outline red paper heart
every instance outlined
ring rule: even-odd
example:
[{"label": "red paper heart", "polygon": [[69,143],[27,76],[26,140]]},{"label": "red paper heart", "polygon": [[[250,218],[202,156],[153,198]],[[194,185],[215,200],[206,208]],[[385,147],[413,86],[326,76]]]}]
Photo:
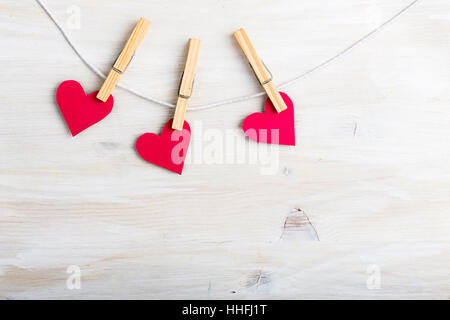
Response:
[{"label": "red paper heart", "polygon": [[162,167],[181,175],[183,168],[185,159],[189,145],[191,132],[189,124],[185,121],[183,126],[183,130],[176,130],[172,129],[172,124],[173,118],[166,123],[160,136],[153,133],[145,133],[139,137],[136,143],[136,148],[138,153],[144,160]]},{"label": "red paper heart", "polygon": [[262,143],[289,145],[295,145],[294,104],[286,93],[280,92],[283,99],[287,106],[287,109],[279,113],[278,114],[269,98],[265,102],[265,113],[254,113],[246,117],[243,123],[242,128],[245,134],[252,140]]},{"label": "red paper heart", "polygon": [[112,94],[105,103],[96,98],[97,92],[86,95],[84,90],[78,82],[73,80],[61,82],[57,90],[56,99],[62,114],[73,136],[74,136],[103,119],[111,112],[114,102]]}]

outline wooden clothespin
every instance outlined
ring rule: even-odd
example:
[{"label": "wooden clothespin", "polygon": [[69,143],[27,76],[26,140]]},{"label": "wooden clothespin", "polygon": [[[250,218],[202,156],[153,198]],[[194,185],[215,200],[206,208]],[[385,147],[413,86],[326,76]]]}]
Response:
[{"label": "wooden clothespin", "polygon": [[143,39],[147,32],[150,25],[149,21],[142,17],[141,17],[129,38],[124,48],[114,64],[103,84],[96,97],[100,100],[104,102],[108,99],[117,83],[121,74],[125,71],[133,57],[136,51]]},{"label": "wooden clothespin", "polygon": [[268,96],[275,108],[278,113],[279,113],[287,109],[286,105],[280,94],[272,80],[272,75],[271,73],[257,54],[255,49],[249,39],[244,29],[242,28],[234,33],[234,37],[235,37],[242,50],[250,64],[258,80],[266,92]]},{"label": "wooden clothespin", "polygon": [[172,129],[178,130],[182,130],[185,118],[185,115],[188,104],[188,100],[190,97],[192,92],[196,67],[200,48],[201,40],[191,38],[188,45],[188,49],[185,62],[183,75],[181,80],[178,94],[178,98],[175,111],[174,118],[172,125]]}]

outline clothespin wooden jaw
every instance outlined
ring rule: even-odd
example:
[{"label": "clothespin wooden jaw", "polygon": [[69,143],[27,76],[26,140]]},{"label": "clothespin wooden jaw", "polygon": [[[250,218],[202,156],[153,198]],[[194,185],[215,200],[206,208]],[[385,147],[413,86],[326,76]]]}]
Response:
[{"label": "clothespin wooden jaw", "polygon": [[114,64],[103,84],[96,97],[100,100],[104,102],[108,99],[117,83],[119,79],[121,74],[125,71],[142,41],[147,32],[150,25],[150,22],[144,18],[141,17],[129,38],[124,48]]},{"label": "clothespin wooden jaw", "polygon": [[278,113],[283,111],[287,109],[286,105],[280,94],[272,80],[272,75],[268,69],[260,58],[243,28],[242,28],[234,33],[234,36],[246,57],[250,64],[258,80],[266,92],[268,96],[275,108]]},{"label": "clothespin wooden jaw", "polygon": [[188,105],[188,101],[192,93],[193,86],[194,82],[195,72],[197,64],[201,40],[191,38],[188,45],[188,49],[185,62],[184,71],[181,79],[176,107],[174,117],[172,124],[172,129],[178,130],[182,130],[184,125],[186,110]]}]

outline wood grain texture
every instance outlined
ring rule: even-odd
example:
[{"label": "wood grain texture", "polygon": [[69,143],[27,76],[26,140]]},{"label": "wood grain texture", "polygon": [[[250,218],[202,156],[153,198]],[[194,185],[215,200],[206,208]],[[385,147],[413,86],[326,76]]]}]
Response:
[{"label": "wood grain texture", "polygon": [[178,97],[175,109],[173,121],[172,125],[172,129],[179,130],[183,130],[183,126],[185,121],[186,113],[188,107],[189,99],[184,98],[182,97]]},{"label": "wood grain texture", "polygon": [[273,76],[267,68],[259,57],[255,49],[248,36],[243,28],[242,28],[235,32],[234,31],[234,36],[246,57],[258,80],[267,94],[277,112],[279,113],[287,109],[287,107],[278,90],[273,82]]},{"label": "wood grain texture", "polygon": [[[450,3],[445,0],[422,0],[379,33],[343,57],[285,90],[294,101],[297,147],[279,147],[272,162],[251,161],[256,152],[238,129],[248,114],[263,111],[263,98],[198,112],[187,112],[192,133],[190,152],[181,177],[142,161],[134,149],[135,140],[144,132],[159,132],[174,111],[151,103],[117,88],[113,112],[98,124],[72,139],[55,102],[56,87],[64,80],[77,79],[89,93],[98,89],[103,82],[84,66],[39,6],[33,1],[3,0],[0,6],[0,41],[9,47],[0,54],[0,241],[0,299],[54,298],[61,299],[120,298],[267,298],[448,299],[450,294],[450,141],[450,72]],[[45,1],[89,60],[106,73],[110,70],[112,53],[121,51],[129,33],[123,30],[141,15],[153,21],[148,35],[153,41],[143,41],[132,63],[120,79],[121,83],[164,100],[174,102],[185,59],[186,39],[192,37],[203,39],[193,106],[261,90],[231,33],[244,25],[279,84],[328,59],[409,3],[402,0],[263,1],[256,7],[252,1],[113,1]],[[81,289],[68,290],[66,269],[72,265],[81,267]],[[235,148],[225,147],[224,131],[231,134]]]},{"label": "wood grain texture", "polygon": [[140,45],[142,41],[147,33],[150,26],[150,22],[145,18],[141,17],[138,22],[130,36],[121,53],[117,59],[114,64],[114,68],[115,68],[121,72],[124,72],[128,66],[137,49]]},{"label": "wood grain texture", "polygon": [[109,98],[119,79],[121,74],[126,70],[132,59],[137,49],[141,43],[147,32],[150,25],[149,21],[142,17],[141,17],[132,32],[123,49],[120,54],[117,58],[111,70],[102,85],[97,95],[98,99],[104,102]]},{"label": "wood grain texture", "polygon": [[121,73],[120,73],[113,69],[111,69],[96,96],[96,98],[104,102],[106,102],[111,95],[120,78]]},{"label": "wood grain texture", "polygon": [[188,47],[186,57],[186,59],[178,93],[178,97],[175,109],[173,122],[171,127],[176,130],[182,130],[184,125],[186,112],[187,110],[189,100],[192,94],[196,69],[200,50],[201,40],[191,38],[188,43]]}]

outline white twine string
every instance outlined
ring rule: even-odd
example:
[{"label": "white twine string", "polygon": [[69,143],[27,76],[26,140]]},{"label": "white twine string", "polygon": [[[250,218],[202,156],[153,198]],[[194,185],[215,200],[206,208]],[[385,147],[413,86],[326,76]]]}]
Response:
[{"label": "white twine string", "polygon": [[[379,25],[374,29],[335,55],[323,62],[290,80],[279,85],[278,88],[282,89],[292,85],[301,79],[328,65],[351,50],[372,36],[398,17],[420,0],[415,0],[399,11],[390,18]],[[74,44],[68,35],[47,7],[42,0],[36,0],[38,3],[51,19],[62,34],[67,42],[84,64],[100,77],[105,79],[106,75],[102,72],[85,58]],[[263,91],[258,93],[246,95],[198,106],[190,106],[189,109],[191,111],[208,109],[228,104],[249,100],[267,94]],[[121,84],[118,84],[117,86],[135,95],[144,99],[170,108],[175,108],[174,104],[160,100],[151,96],[139,92],[131,88]]]}]

